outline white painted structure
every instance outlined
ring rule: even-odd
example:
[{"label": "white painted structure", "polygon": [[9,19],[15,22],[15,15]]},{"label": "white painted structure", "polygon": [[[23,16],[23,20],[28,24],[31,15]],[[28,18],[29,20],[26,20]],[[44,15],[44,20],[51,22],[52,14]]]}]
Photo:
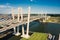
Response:
[{"label": "white painted structure", "polygon": [[[15,36],[19,36],[21,34],[19,33],[19,25],[21,25],[22,24],[22,34],[21,37],[23,37],[28,39],[30,36],[29,36],[29,22],[30,22],[37,19],[41,19],[37,17],[34,18],[34,17],[31,17],[32,19],[30,19],[31,7],[28,7],[27,30],[26,30],[26,34],[24,33],[24,25],[23,24],[26,23],[26,22],[23,22],[23,13],[22,13],[22,8],[18,8],[18,17],[16,21],[18,22],[18,24],[11,24],[11,26],[10,27],[8,27],[6,29],[4,28],[0,30],[1,33],[1,30],[3,31],[8,29],[11,29],[12,28],[14,29],[14,33],[13,33]],[[13,18],[13,21],[10,21],[13,22],[16,19],[14,18],[14,9],[12,9],[12,18]],[[16,27],[12,27],[12,26],[16,26]],[[21,19],[20,19],[20,16],[21,16]],[[18,25],[18,26],[17,25]],[[3,30],[4,29],[4,30]]]},{"label": "white painted structure", "polygon": [[[29,35],[29,25],[30,13],[31,8],[29,6],[28,8],[28,15],[27,26],[26,35],[24,32],[24,26],[22,25],[22,33],[21,37],[27,38],[31,37]],[[21,12],[21,24],[23,21],[23,19],[22,8],[18,8],[18,20],[16,21],[20,22],[19,20],[20,14]],[[18,36],[20,35],[19,31],[19,27],[17,27],[17,31],[16,33],[16,28],[14,26],[13,30],[14,28],[14,33],[17,37]],[[14,19],[14,13],[12,13],[13,21]]]},{"label": "white painted structure", "polygon": [[25,37],[24,28],[23,24],[22,26],[22,33],[21,37]]},{"label": "white painted structure", "polygon": [[57,40],[60,40],[60,33],[59,35],[59,39]]},{"label": "white painted structure", "polygon": [[20,12],[20,8],[18,8],[18,21],[19,23]]},{"label": "white painted structure", "polygon": [[47,13],[44,13],[43,17],[44,15],[45,17],[45,19],[43,19],[43,22],[46,22],[47,18]]},{"label": "white painted structure", "polygon": [[[22,13],[22,8],[18,8],[18,20],[16,21],[21,22],[22,22],[23,18]],[[14,28],[14,33],[17,37],[18,36],[20,35],[19,30],[19,25],[16,30],[16,28]],[[19,20],[20,16],[20,12],[21,14],[21,21]],[[13,19],[14,19],[14,15],[13,15]],[[13,14],[14,14],[15,13],[11,13]],[[16,31],[17,29],[17,33]]]},{"label": "white painted structure", "polygon": [[14,30],[17,30],[15,34],[15,36],[19,36],[20,35],[19,31],[19,27],[18,25],[17,29]]},{"label": "white painted structure", "polygon": [[12,9],[12,18],[14,21],[14,9]]},{"label": "white painted structure", "polygon": [[27,23],[28,21],[27,26],[26,37],[27,38],[29,38],[29,25],[30,15],[31,7],[28,7],[28,19]]},{"label": "white painted structure", "polygon": [[30,13],[31,8],[29,6],[28,8],[28,15],[27,26],[26,34],[24,34],[24,27],[22,25],[22,36],[21,37],[27,38],[31,37],[29,35],[29,25]]}]

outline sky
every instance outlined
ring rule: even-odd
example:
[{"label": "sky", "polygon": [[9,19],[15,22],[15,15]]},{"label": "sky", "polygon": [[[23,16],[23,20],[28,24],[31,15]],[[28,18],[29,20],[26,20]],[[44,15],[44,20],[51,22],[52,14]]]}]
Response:
[{"label": "sky", "polygon": [[0,14],[7,14],[5,13],[10,14],[11,12],[12,7],[14,9],[14,13],[18,13],[18,9],[20,6],[23,10],[23,13],[27,13],[28,11],[28,7],[31,7],[31,13],[37,13],[35,14],[40,13],[59,13],[60,15],[60,0],[0,0]]}]

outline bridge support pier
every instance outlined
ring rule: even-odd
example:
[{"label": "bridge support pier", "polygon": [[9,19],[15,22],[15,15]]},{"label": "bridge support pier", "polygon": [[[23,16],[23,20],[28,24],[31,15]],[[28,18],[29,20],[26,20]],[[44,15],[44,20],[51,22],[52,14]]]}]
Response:
[{"label": "bridge support pier", "polygon": [[47,21],[43,19],[43,22],[45,22]]},{"label": "bridge support pier", "polygon": [[[28,27],[25,35],[24,30],[24,26],[22,26],[22,33],[21,37],[28,39],[30,37],[29,34],[29,29]],[[28,24],[27,26],[29,26]]]},{"label": "bridge support pier", "polygon": [[43,22],[46,22],[46,18],[47,16],[48,15],[44,14],[45,19],[44,17]]},{"label": "bridge support pier", "polygon": [[17,27],[17,31],[15,35],[15,36],[19,36],[20,35],[19,30],[19,26]]},{"label": "bridge support pier", "polygon": [[14,16],[14,9],[12,9],[12,19],[14,20],[15,19]]},{"label": "bridge support pier", "polygon": [[28,18],[27,25],[27,29],[25,37],[26,38],[28,39],[30,37],[29,34],[29,26],[30,14],[31,9],[32,8],[28,7]]},{"label": "bridge support pier", "polygon": [[57,40],[60,40],[60,33],[59,35],[59,39]]},{"label": "bridge support pier", "polygon": [[14,33],[12,33],[16,36],[19,36],[20,35],[19,31],[19,27],[17,27],[17,32],[15,27],[14,26]]},{"label": "bridge support pier", "polygon": [[16,27],[12,28],[14,29],[14,33],[13,33],[15,36],[16,32]]},{"label": "bridge support pier", "polygon": [[27,30],[25,35],[24,32],[24,27],[22,27],[22,34],[23,32],[22,37],[23,37],[27,39],[30,37],[29,34],[29,26],[30,14],[30,9],[32,8],[28,7],[28,15],[27,26]]},{"label": "bridge support pier", "polygon": [[29,38],[30,37],[27,32],[25,35],[24,30],[24,26],[22,26],[22,33],[21,37],[25,38]]},{"label": "bridge support pier", "polygon": [[23,34],[20,36],[25,38],[24,27],[22,24],[22,33]]}]

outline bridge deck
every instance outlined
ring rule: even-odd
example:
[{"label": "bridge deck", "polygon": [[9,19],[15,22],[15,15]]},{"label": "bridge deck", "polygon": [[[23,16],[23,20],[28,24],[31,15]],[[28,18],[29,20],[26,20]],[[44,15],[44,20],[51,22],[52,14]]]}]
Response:
[{"label": "bridge deck", "polygon": [[[20,22],[17,22],[17,19],[14,20],[13,22],[11,19],[6,21],[2,21],[2,22],[0,22],[0,24],[3,24],[4,25],[3,28],[0,29],[0,33],[7,30],[19,26],[19,25],[26,24],[27,23],[27,17],[23,19],[23,22],[20,21]],[[34,20],[40,19],[42,17],[34,16],[34,17],[30,17],[30,22],[34,21]],[[4,24],[5,24],[5,25]]]}]

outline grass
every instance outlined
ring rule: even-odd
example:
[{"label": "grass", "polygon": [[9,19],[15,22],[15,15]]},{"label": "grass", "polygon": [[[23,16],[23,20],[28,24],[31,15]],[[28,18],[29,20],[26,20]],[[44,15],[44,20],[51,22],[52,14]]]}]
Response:
[{"label": "grass", "polygon": [[19,36],[14,36],[8,39],[9,40],[20,40],[22,38]]},{"label": "grass", "polygon": [[29,39],[22,38],[21,40],[47,40],[47,36],[49,36],[45,33],[35,33],[37,32],[33,33]]},{"label": "grass", "polygon": [[21,40],[19,39],[24,40],[47,40],[47,36],[49,36],[45,33],[42,33],[34,32],[30,37],[29,39],[23,38],[22,38],[19,36],[14,36],[8,39],[9,40]]}]

